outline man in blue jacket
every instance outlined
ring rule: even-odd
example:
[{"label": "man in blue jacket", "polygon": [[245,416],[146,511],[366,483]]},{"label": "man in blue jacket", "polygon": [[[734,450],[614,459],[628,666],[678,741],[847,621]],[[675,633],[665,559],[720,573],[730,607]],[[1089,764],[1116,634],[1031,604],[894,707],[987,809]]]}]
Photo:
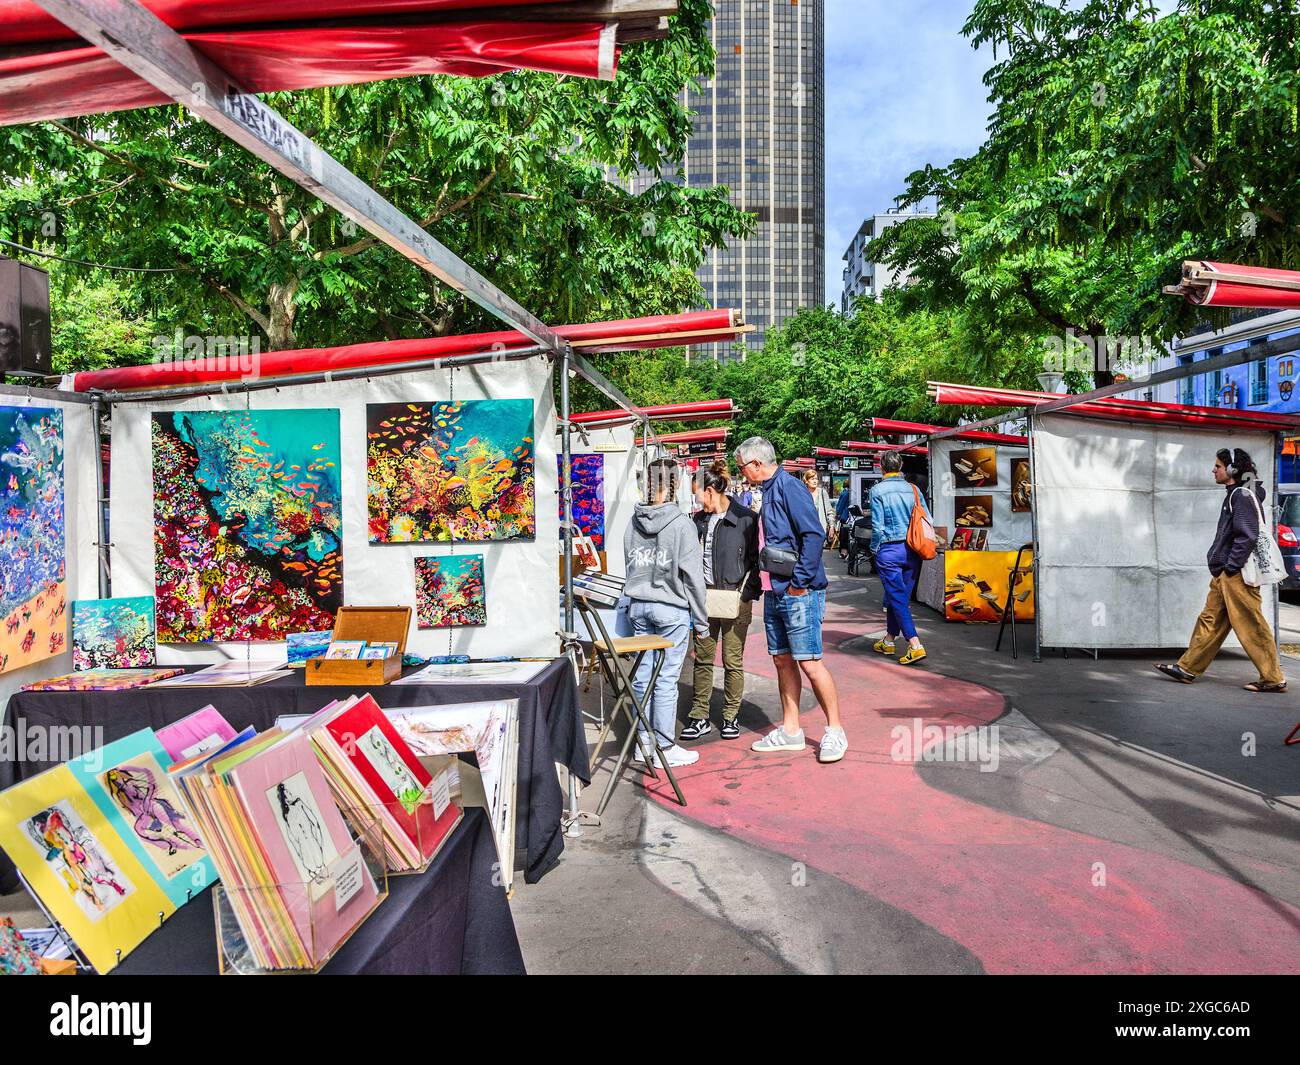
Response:
[{"label": "man in blue jacket", "polygon": [[[822,560],[824,535],[811,495],[801,481],[782,470],[771,444],[765,438],[753,437],[740,444],[734,455],[744,479],[762,489],[763,506],[760,515],[760,559],[765,547],[794,556],[792,576],[780,576],[765,569],[761,574],[764,591],[764,618],[768,648],[776,666],[784,723],[751,747],[757,753],[775,753],[804,750],[805,740],[798,716],[803,674],[807,678],[829,722],[819,748],[819,762],[828,763],[842,760],[848,745],[839,717],[838,698],[833,680],[822,660],[822,627],[828,583]],[[785,570],[789,567],[769,561],[772,569]]]}]

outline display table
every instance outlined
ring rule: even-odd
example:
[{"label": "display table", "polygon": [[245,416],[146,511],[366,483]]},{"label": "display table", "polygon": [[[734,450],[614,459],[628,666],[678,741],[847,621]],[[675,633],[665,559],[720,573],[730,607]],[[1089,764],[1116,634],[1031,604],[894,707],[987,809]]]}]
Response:
[{"label": "display table", "polygon": [[[300,670],[294,676],[251,687],[161,688],[150,686],[119,692],[20,692],[10,696],[3,723],[15,729],[100,728],[103,734],[95,745],[106,744],[144,728],[160,729],[211,703],[236,728],[267,729],[282,715],[313,713],[332,700],[369,692],[383,709],[511,699],[519,700],[519,739],[516,838],[526,852],[525,881],[533,884],[555,865],[563,849],[564,796],[554,766],[558,761],[585,783],[590,783],[589,754],[580,714],[577,684],[568,658],[558,658],[527,683],[439,683],[387,685],[371,688],[322,686],[308,687]],[[51,767],[55,762],[0,761],[0,791]],[[18,886],[11,862],[0,853],[0,893]]]},{"label": "display table", "polygon": [[[494,883],[495,848],[488,819],[483,810],[471,808],[428,870],[421,874],[389,878],[389,895],[322,970],[322,974],[435,975],[524,974],[524,963],[504,888]],[[113,970],[113,975],[216,975],[218,968],[211,888],[182,908]]]}]

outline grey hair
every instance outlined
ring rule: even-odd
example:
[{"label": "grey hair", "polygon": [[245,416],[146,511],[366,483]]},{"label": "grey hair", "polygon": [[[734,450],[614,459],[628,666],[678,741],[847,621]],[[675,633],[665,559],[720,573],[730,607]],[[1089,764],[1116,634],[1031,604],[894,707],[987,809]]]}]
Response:
[{"label": "grey hair", "polygon": [[903,455],[898,451],[889,451],[882,456],[881,463],[883,472],[898,472],[902,470],[903,464]]},{"label": "grey hair", "polygon": [[747,439],[736,448],[734,454],[739,465],[756,460],[765,465],[771,465],[776,463],[776,453],[772,445],[767,439],[756,436]]}]

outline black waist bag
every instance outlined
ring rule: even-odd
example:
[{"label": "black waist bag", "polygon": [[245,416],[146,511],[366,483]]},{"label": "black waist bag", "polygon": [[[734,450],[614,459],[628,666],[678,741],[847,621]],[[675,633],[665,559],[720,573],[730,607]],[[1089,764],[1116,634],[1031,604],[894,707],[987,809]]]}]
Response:
[{"label": "black waist bag", "polygon": [[788,579],[792,578],[800,556],[794,551],[774,547],[765,544],[760,551],[760,568],[771,575],[779,578]]}]

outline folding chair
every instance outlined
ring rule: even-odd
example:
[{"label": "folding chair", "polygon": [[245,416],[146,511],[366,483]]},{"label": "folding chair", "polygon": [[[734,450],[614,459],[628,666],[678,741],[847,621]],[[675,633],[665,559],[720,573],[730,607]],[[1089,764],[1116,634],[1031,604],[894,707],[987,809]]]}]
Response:
[{"label": "folding chair", "polygon": [[596,811],[597,817],[601,816],[631,756],[633,743],[637,744],[652,777],[658,779],[655,764],[656,757],[667,777],[681,806],[686,806],[686,801],[664,753],[653,739],[648,752],[640,738],[643,734],[653,736],[643,701],[636,693],[632,680],[647,653],[655,656],[646,692],[652,693],[672,642],[657,636],[611,637],[598,612],[597,605],[613,607],[618,600],[595,582],[575,578],[574,600],[592,638],[593,653],[615,697],[609,716],[598,738],[591,762],[592,771],[600,759],[601,750],[616,718],[621,712],[629,724],[629,731]]},{"label": "folding chair", "polygon": [[[1014,565],[1010,572],[1008,580],[1008,594],[1002,613],[998,636],[995,646],[995,653],[1000,650],[1003,635],[1009,620],[1011,629],[1011,643],[1013,659],[1018,658],[1015,623],[1016,621],[1015,608],[1017,601],[1017,586],[1021,583],[1024,576],[1032,573],[1032,563],[1033,543],[1021,545],[1017,553]],[[1022,558],[1027,550],[1031,556],[1030,562],[1022,568]]]}]

